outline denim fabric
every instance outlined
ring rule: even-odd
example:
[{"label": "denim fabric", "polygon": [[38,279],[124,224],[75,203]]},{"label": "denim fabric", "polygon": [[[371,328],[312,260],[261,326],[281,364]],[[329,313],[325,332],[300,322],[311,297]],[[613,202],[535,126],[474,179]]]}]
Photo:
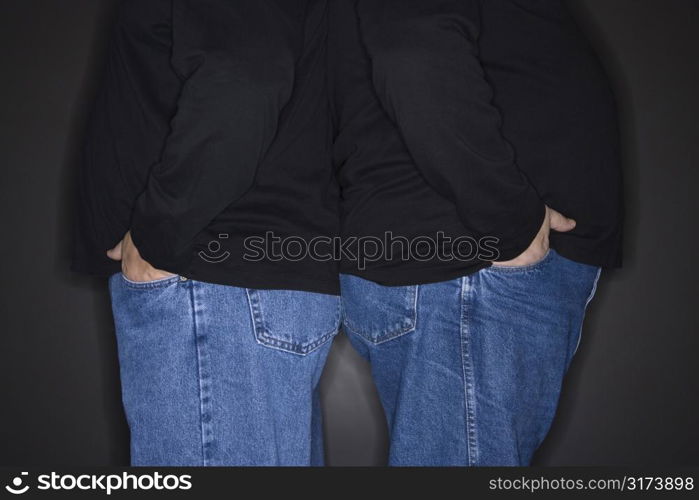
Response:
[{"label": "denim fabric", "polygon": [[117,337],[124,407],[131,433],[131,460],[133,465],[211,466],[232,465],[322,465],[321,422],[317,419],[319,403],[316,389],[332,340],[340,326],[340,297],[299,291],[256,290],[209,284],[176,276],[148,283],[131,282],[119,273],[112,275],[109,282]]},{"label": "denim fabric", "polygon": [[595,291],[601,269],[571,261],[550,250],[540,262],[526,267],[491,267],[459,279],[435,284],[401,287],[385,287],[348,274],[341,277],[344,326],[353,345],[371,364],[373,374],[387,418],[391,437],[389,460],[390,465],[468,465],[472,466],[527,465],[549,430],[557,407],[563,379],[579,342],[585,310]]}]

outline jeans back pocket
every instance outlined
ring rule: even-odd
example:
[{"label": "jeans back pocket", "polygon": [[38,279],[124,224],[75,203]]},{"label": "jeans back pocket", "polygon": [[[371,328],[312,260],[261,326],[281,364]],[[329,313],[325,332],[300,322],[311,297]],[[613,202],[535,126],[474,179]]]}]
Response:
[{"label": "jeans back pocket", "polygon": [[351,332],[359,335],[376,344],[382,343],[414,331],[416,327],[418,286],[401,286],[393,287],[383,286],[361,278],[344,274],[341,278],[342,296],[342,302],[344,313],[344,326]]},{"label": "jeans back pocket", "polygon": [[266,290],[246,289],[256,338],[259,343],[271,348],[299,355],[306,355],[314,351],[333,338],[339,330],[340,316],[340,300],[338,296],[291,290]]}]

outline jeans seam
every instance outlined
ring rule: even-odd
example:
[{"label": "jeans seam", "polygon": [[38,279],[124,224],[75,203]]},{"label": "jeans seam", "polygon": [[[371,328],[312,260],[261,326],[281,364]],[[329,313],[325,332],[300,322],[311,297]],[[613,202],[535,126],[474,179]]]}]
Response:
[{"label": "jeans seam", "polygon": [[474,387],[475,383],[474,379],[470,347],[470,333],[468,313],[468,300],[471,296],[472,288],[470,275],[462,278],[461,297],[461,326],[460,330],[461,340],[461,352],[462,366],[464,381],[464,396],[466,408],[465,421],[465,426],[467,438],[468,456],[468,466],[476,465],[478,456],[476,421],[476,413],[474,391]]},{"label": "jeans seam", "polygon": [[581,343],[582,337],[582,332],[584,324],[584,320],[588,306],[594,297],[597,289],[602,270],[602,268],[599,268],[596,275],[590,294],[586,300],[585,305],[583,309],[583,318],[581,322],[578,334],[578,340],[575,348],[571,357],[571,359],[575,356],[578,350]]},{"label": "jeans seam", "polygon": [[190,296],[193,318],[193,328],[197,354],[197,360],[198,380],[200,400],[200,426],[202,449],[202,464],[206,466],[210,465],[211,455],[211,448],[213,433],[213,428],[211,410],[211,384],[210,361],[208,354],[206,337],[201,331],[198,323],[200,311],[196,297],[195,288],[195,283],[190,282]]}]

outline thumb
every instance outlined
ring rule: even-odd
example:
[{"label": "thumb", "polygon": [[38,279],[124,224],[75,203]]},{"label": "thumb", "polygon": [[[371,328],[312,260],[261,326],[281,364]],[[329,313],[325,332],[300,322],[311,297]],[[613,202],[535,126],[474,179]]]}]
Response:
[{"label": "thumb", "polygon": [[107,256],[111,259],[117,261],[121,261],[122,259],[122,242],[119,242],[115,247],[111,249],[107,252]]},{"label": "thumb", "polygon": [[551,208],[550,213],[550,226],[553,231],[562,232],[568,232],[573,230],[576,226],[576,221],[565,216]]}]

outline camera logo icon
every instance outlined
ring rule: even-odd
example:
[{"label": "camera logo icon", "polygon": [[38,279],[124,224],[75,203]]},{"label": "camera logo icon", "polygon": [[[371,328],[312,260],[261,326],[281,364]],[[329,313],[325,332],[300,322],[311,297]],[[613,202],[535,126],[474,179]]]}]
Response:
[{"label": "camera logo icon", "polygon": [[223,262],[230,258],[231,254],[229,251],[223,251],[220,240],[225,240],[229,239],[229,235],[224,233],[218,235],[218,240],[214,240],[208,243],[207,251],[200,251],[199,255],[201,259],[208,263],[214,264],[218,264]]},{"label": "camera logo icon", "polygon": [[5,485],[6,490],[12,494],[16,495],[20,495],[26,493],[29,489],[29,485],[22,486],[23,484],[23,476],[27,476],[29,472],[21,472],[21,475],[16,477],[11,481],[11,485]]}]

